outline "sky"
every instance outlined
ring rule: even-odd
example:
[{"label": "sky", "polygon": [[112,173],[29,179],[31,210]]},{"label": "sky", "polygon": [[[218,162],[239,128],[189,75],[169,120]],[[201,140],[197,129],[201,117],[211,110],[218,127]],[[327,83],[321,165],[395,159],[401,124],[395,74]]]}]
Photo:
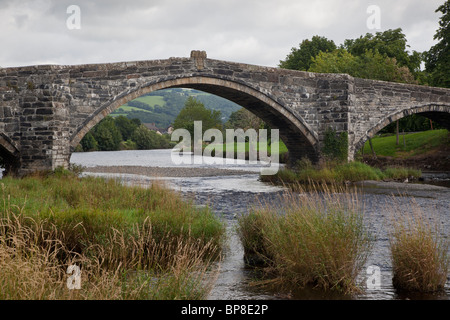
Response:
[{"label": "sky", "polygon": [[439,26],[440,13],[434,12],[445,0],[245,0],[95,0],[0,0],[0,67],[10,67],[48,64],[74,65],[79,64],[164,59],[172,57],[189,57],[191,50],[206,50],[208,58],[273,67],[277,67],[280,61],[285,59],[293,47],[297,47],[305,39],[310,39],[315,35],[324,36],[339,45],[346,39],[354,39],[366,34],[401,28],[406,36],[410,49],[421,52],[429,50],[436,42],[433,38]]}]

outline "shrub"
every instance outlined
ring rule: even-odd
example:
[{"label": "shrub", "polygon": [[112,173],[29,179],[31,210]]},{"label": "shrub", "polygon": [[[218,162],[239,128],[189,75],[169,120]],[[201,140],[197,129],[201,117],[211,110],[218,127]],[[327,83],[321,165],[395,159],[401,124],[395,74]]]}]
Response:
[{"label": "shrub", "polygon": [[338,161],[342,162],[347,161],[348,155],[348,136],[347,132],[342,132],[339,134],[332,128],[330,127],[326,129],[325,134],[322,151],[323,154],[327,160]]}]

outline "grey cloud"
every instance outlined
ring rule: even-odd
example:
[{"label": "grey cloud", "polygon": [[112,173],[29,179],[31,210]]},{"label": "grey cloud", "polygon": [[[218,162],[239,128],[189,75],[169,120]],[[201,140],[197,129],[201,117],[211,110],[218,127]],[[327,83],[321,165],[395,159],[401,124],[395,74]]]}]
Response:
[{"label": "grey cloud", "polygon": [[[2,0],[0,4],[0,38],[4,50],[0,50],[0,66],[47,63],[69,64],[167,58],[173,56],[188,56],[191,49],[206,50],[209,57],[255,64],[274,66],[289,53],[291,47],[297,46],[304,39],[317,35],[325,36],[339,44],[345,39],[358,37],[374,30],[366,29],[367,5],[375,4],[381,7],[382,30],[401,27],[410,41],[411,49],[420,51],[427,50],[432,43],[432,37],[437,26],[438,15],[434,11],[444,1],[402,0],[398,1],[386,0],[320,0],[316,1],[298,0],[230,0],[224,1],[202,0],[153,0],[149,1],[139,0],[131,1],[115,0],[103,1],[73,0],[28,0],[24,1]],[[81,8],[81,30],[66,29],[67,7],[74,4]]]}]

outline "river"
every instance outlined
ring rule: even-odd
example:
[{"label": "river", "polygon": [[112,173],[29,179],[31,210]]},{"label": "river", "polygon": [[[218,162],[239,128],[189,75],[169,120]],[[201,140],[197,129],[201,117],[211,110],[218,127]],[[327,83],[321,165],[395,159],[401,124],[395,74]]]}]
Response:
[{"label": "river", "polygon": [[[216,284],[210,294],[209,299],[231,300],[270,299],[357,299],[386,300],[411,298],[416,299],[450,299],[450,282],[448,278],[444,293],[437,294],[417,295],[406,296],[397,293],[392,284],[392,267],[390,259],[388,230],[390,223],[390,208],[394,197],[398,207],[407,215],[411,210],[411,205],[420,207],[426,212],[434,215],[439,219],[443,237],[448,237],[450,230],[450,188],[442,185],[449,182],[443,179],[437,182],[441,185],[402,183],[384,183],[366,182],[357,185],[360,193],[359,201],[363,206],[365,222],[376,239],[367,263],[358,280],[364,290],[362,293],[351,297],[333,294],[327,294],[317,290],[300,290],[296,292],[285,292],[258,288],[252,285],[253,271],[245,267],[243,259],[243,249],[235,232],[237,215],[246,214],[248,207],[266,200],[273,204],[279,201],[278,197],[285,192],[285,188],[266,184],[258,180],[261,165],[242,161],[236,164],[218,165],[199,163],[192,165],[175,165],[171,160],[171,150],[145,150],[141,151],[127,151],[74,153],[71,158],[71,163],[86,167],[85,174],[121,178],[125,183],[147,185],[156,179],[165,181],[168,187],[178,190],[184,197],[193,199],[198,206],[208,205],[217,213],[224,217],[228,224],[228,243],[224,251],[224,257]],[[155,168],[156,166],[163,172],[171,172],[178,168],[214,169],[232,170],[232,174],[219,170],[215,175],[199,176],[189,176],[189,174],[175,174],[179,176],[165,176],[151,177],[140,173],[139,168]],[[366,286],[369,275],[366,271],[370,266],[378,266],[381,273],[380,286],[373,289]],[[120,166],[135,167],[133,174],[113,172]],[[106,172],[93,172],[95,167],[112,168]]]}]

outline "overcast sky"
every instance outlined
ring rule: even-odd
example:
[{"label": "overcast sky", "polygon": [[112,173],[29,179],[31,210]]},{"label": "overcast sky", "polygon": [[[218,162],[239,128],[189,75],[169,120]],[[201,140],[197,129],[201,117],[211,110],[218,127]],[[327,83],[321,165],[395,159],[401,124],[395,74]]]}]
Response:
[{"label": "overcast sky", "polygon": [[[191,50],[205,50],[209,58],[275,67],[290,51],[292,47],[297,47],[301,41],[316,35],[325,36],[339,45],[346,39],[352,39],[367,34],[401,27],[406,36],[411,50],[422,51],[428,50],[435,43],[433,37],[437,29],[440,13],[434,12],[445,0],[233,0],[109,0],[105,1],[71,0],[0,0],[0,66],[4,67],[43,64],[76,64],[144,60],[163,59],[171,57],[189,57]],[[374,12],[366,13],[369,5],[376,5],[380,10],[381,29],[369,29],[366,21],[373,22]],[[80,8],[79,20],[76,12],[67,10],[71,4]],[[78,25],[80,29],[70,29]]]}]

